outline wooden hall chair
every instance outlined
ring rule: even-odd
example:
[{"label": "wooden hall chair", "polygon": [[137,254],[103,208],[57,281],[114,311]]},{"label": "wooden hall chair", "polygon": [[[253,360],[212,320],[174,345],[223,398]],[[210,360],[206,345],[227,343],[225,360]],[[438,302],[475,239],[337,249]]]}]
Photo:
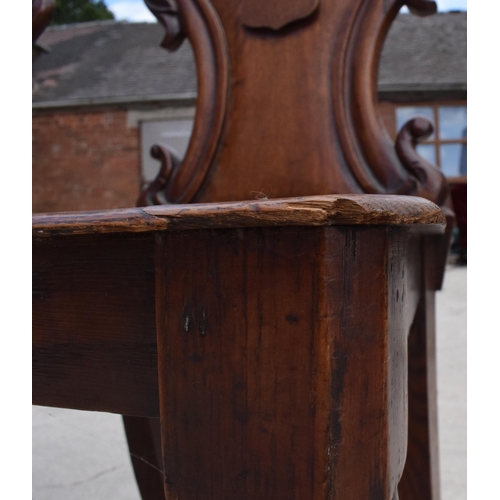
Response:
[{"label": "wooden hall chair", "polygon": [[[434,337],[434,291],[440,287],[447,248],[443,213],[439,210],[448,192],[442,174],[415,153],[416,142],[432,133],[432,126],[421,117],[404,125],[394,146],[385,132],[375,108],[378,58],[387,29],[403,3],[393,0],[164,0],[146,1],[167,31],[162,46],[175,50],[187,35],[193,47],[199,79],[197,114],[187,154],[181,163],[165,147],[154,150],[163,163],[158,177],[141,195],[138,209],[34,216],[34,403],[123,413],[131,452],[145,460],[132,460],[143,498],[216,499],[395,499],[415,499],[439,499]],[[414,0],[407,5],[415,13],[428,14],[436,10],[433,1]],[[247,201],[261,191],[271,200]]]}]

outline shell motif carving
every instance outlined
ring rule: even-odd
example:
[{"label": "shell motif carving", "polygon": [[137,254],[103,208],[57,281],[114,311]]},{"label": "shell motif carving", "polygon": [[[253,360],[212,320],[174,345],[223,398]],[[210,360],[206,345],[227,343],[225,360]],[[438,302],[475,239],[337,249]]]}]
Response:
[{"label": "shell motif carving", "polygon": [[[197,74],[199,75],[197,109],[193,130],[186,154],[181,165],[177,165],[168,150],[155,150],[155,155],[164,155],[164,162],[173,164],[167,175],[164,171],[160,171],[161,182],[155,182],[146,188],[147,194],[142,192],[139,202],[152,199],[162,203],[189,203],[200,188],[209,170],[214,158],[224,122],[228,89],[228,54],[226,41],[218,16],[208,0],[146,0],[146,4],[166,30],[166,35],[161,45],[169,50],[174,50],[179,47],[185,37],[189,38],[194,52]],[[152,193],[161,186],[162,195]]]}]

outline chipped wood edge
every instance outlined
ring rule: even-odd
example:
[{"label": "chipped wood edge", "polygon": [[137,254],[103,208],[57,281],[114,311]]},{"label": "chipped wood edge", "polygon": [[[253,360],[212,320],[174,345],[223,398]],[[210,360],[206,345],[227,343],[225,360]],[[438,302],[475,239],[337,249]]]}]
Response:
[{"label": "chipped wood edge", "polygon": [[141,208],[84,212],[71,212],[48,214],[36,214],[33,218],[33,237],[40,237],[69,234],[118,233],[152,232],[166,230],[184,230],[208,228],[216,228],[302,226],[357,225],[422,226],[428,231],[443,232],[446,224],[446,218],[438,206],[426,199],[409,196],[387,195],[330,195],[266,200],[182,205],[164,205]]},{"label": "chipped wood edge", "polygon": [[167,220],[147,214],[140,208],[96,211],[65,212],[42,214],[34,214],[32,221],[32,231],[33,237],[44,237],[56,235],[84,234],[149,232],[167,229]]}]

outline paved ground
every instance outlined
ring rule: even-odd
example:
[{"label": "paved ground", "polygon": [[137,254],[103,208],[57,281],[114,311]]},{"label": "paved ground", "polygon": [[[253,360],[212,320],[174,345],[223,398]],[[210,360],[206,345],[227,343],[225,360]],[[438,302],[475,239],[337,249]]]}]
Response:
[{"label": "paved ground", "polygon": [[[40,407],[33,407],[33,500],[140,500],[128,457],[126,444],[120,416],[115,415]],[[439,422],[441,466],[442,500],[466,500],[466,279],[467,275],[466,268],[448,266],[443,292],[439,292],[437,301]]]},{"label": "paved ground", "polygon": [[467,318],[466,295],[466,282],[467,276],[466,267],[453,267],[449,266],[446,273],[443,290],[437,294],[437,355],[439,434],[442,500],[465,500],[467,496],[466,480],[467,472],[467,432],[466,428],[467,418],[467,411],[466,407],[467,399],[467,341],[466,334]]}]

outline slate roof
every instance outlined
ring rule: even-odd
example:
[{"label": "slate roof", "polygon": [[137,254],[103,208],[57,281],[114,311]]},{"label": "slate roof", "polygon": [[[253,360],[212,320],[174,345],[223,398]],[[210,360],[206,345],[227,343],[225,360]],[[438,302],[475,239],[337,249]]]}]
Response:
[{"label": "slate roof", "polygon": [[422,18],[407,14],[399,15],[391,27],[384,45],[379,70],[379,91],[432,91],[467,90],[467,12],[446,12]]},{"label": "slate roof", "polygon": [[[193,100],[196,95],[196,71],[192,52],[188,43],[184,43],[179,50],[169,54],[159,46],[164,34],[162,27],[155,23],[133,23],[110,21],[91,22],[49,27],[38,40],[51,51],[40,55],[33,63],[33,107],[80,105],[96,103],[184,100]],[[392,26],[384,47],[380,66],[379,91],[466,90],[466,13],[441,13],[425,18],[404,14],[400,14]]]},{"label": "slate roof", "polygon": [[146,99],[195,98],[197,87],[194,59],[189,43],[183,43],[179,50],[171,53],[166,51],[159,46],[164,36],[164,29],[157,23],[132,23],[109,21],[94,22],[50,27],[41,35],[38,41],[50,48],[50,53],[41,55],[33,62],[33,101],[71,103],[140,101]]}]

